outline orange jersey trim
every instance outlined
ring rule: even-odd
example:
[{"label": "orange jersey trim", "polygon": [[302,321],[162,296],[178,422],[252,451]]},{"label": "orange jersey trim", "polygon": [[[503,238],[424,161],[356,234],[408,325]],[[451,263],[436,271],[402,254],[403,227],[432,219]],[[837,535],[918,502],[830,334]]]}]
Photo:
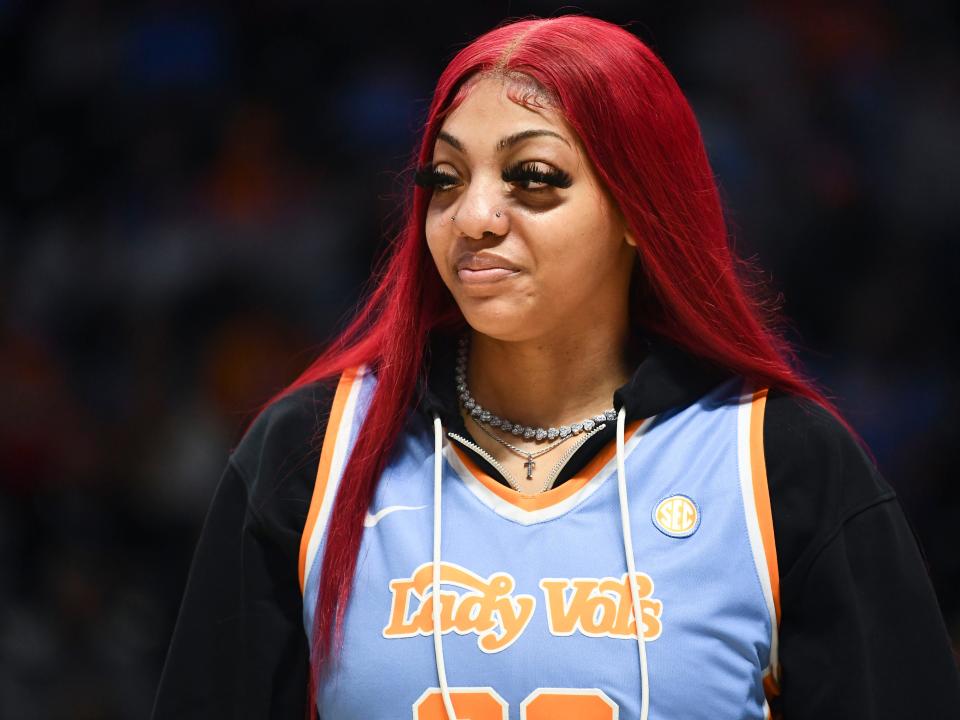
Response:
[{"label": "orange jersey trim", "polygon": [[752,477],[756,512],[762,538],[778,627],[781,615],[779,579],[779,572],[767,477],[763,440],[764,416],[768,390],[762,389],[753,393],[750,427],[750,449]]},{"label": "orange jersey trim", "polygon": [[358,376],[360,368],[355,367],[344,370],[337,386],[327,423],[313,492],[304,529],[301,536],[298,565],[298,574],[301,594],[304,590],[306,573],[306,561],[310,539],[314,531],[320,508],[323,502],[329,480],[334,452],[344,412],[351,389]]},{"label": "orange jersey trim", "polygon": [[768,702],[780,695],[780,687],[778,681],[773,676],[772,671],[771,673],[764,675],[762,682],[765,696],[767,698]]},{"label": "orange jersey trim", "polygon": [[[616,452],[616,439],[610,441],[589,463],[574,476],[559,486],[547,491],[532,495],[519,492],[498,482],[481,470],[462,448],[452,442],[450,446],[467,469],[484,487],[503,500],[525,511],[533,511],[545,509],[565,500],[581,489],[600,472],[603,467],[609,462]],[[637,431],[644,421],[639,419],[625,426],[625,439]]]}]

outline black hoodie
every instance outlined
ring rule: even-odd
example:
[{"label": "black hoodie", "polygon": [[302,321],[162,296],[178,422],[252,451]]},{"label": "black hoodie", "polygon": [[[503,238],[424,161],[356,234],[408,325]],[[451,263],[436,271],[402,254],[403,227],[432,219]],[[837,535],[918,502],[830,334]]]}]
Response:
[{"label": "black hoodie", "polygon": [[[772,708],[788,720],[835,718],[960,718],[960,682],[944,624],[914,536],[895,495],[853,437],[831,415],[811,402],[773,391],[766,402],[763,437],[781,587],[780,661],[783,674],[782,691]],[[298,552],[315,479],[319,452],[336,381],[309,385],[271,405],[254,423],[229,458],[200,537],[156,699],[153,718],[304,718],[307,713],[308,648],[298,578]],[[626,407],[627,422],[687,406],[730,376],[660,339],[651,339],[634,351],[639,360],[632,378],[614,394],[614,408]],[[453,380],[455,340],[438,335],[431,344],[429,381],[419,389],[409,423],[430,423],[435,412],[447,428],[470,438],[459,412]],[[611,423],[574,452],[557,477],[557,485],[570,478],[615,437]],[[492,478],[507,483],[481,455],[472,458]]]}]

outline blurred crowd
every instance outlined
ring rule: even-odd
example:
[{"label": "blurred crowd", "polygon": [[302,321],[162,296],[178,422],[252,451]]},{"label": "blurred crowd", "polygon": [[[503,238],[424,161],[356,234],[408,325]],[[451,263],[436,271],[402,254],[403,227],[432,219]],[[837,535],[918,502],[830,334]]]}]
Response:
[{"label": "blurred crowd", "polygon": [[[228,454],[259,405],[296,376],[340,324],[366,285],[372,260],[390,237],[404,200],[406,169],[436,76],[457,48],[508,16],[556,14],[561,2],[441,4],[279,2],[260,5],[170,1],[114,4],[92,0],[22,3],[2,0],[0,10],[0,529],[0,718],[134,718],[148,715],[199,526]],[[922,542],[948,626],[960,642],[960,558],[954,550],[960,518],[958,455],[957,305],[950,291],[960,255],[960,11],[947,2],[582,3],[573,8],[628,26],[663,57],[695,107],[728,211],[737,251],[764,266],[773,291],[780,294],[803,359],[870,444],[887,479],[895,486]]]}]

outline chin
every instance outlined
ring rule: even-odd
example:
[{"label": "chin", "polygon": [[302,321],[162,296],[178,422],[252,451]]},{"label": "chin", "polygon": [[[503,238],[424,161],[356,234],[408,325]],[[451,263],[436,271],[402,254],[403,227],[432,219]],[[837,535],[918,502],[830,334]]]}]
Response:
[{"label": "chin", "polygon": [[470,328],[479,333],[494,339],[505,342],[516,342],[530,339],[540,325],[534,321],[533,316],[526,312],[519,312],[516,303],[485,303],[485,307],[473,307],[465,308],[461,304],[461,310]]}]

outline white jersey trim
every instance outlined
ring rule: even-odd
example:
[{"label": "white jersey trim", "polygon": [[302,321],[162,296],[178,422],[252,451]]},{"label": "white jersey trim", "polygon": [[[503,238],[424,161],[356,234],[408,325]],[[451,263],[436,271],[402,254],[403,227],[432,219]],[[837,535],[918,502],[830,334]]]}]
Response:
[{"label": "white jersey trim", "polygon": [[[552,520],[565,514],[594,494],[616,471],[617,459],[615,454],[580,488],[570,495],[548,506],[532,510],[522,508],[501,497],[485,486],[466,466],[454,450],[449,441],[445,439],[443,454],[450,466],[468,489],[485,505],[503,518],[522,525],[531,525]],[[625,442],[624,457],[628,456],[637,446],[652,424],[654,418],[646,418]]]},{"label": "white jersey trim", "polygon": [[755,403],[765,402],[766,394],[757,393],[750,384],[745,382],[738,409],[738,458],[740,486],[747,529],[757,575],[769,616],[771,630],[769,663],[762,675],[772,675],[775,680],[779,680],[778,635],[778,619],[771,579],[771,570],[768,566],[767,554],[757,509],[757,499],[754,487],[754,461],[752,443],[752,431],[759,430],[762,438],[762,427],[758,429],[752,427]]}]

